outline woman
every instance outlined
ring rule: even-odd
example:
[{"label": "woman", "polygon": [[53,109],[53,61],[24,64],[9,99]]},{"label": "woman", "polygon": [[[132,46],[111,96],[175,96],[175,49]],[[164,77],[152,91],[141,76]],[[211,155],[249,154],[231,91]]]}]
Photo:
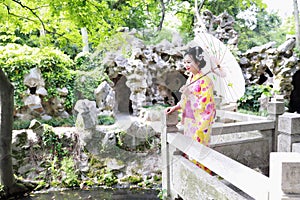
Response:
[{"label": "woman", "polygon": [[[212,126],[216,111],[215,108],[215,104],[213,94],[213,84],[210,78],[204,74],[201,70],[205,65],[206,63],[203,57],[203,49],[200,47],[193,47],[186,52],[183,60],[185,69],[191,73],[187,81],[180,101],[176,106],[170,107],[166,109],[166,114],[170,114],[176,110],[182,109],[182,122],[184,126],[184,134],[190,137],[200,143],[207,146],[209,145],[210,137]],[[195,162],[199,166],[209,172],[211,172],[207,169]]]}]

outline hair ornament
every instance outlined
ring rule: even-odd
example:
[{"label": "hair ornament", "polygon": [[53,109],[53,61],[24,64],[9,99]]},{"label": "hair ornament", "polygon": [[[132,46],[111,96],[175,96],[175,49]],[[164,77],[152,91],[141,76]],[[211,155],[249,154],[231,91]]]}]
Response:
[{"label": "hair ornament", "polygon": [[204,55],[203,57],[202,52],[203,51],[199,52],[199,48],[197,45],[196,49],[196,53],[195,58],[199,61],[203,60],[203,59]]}]

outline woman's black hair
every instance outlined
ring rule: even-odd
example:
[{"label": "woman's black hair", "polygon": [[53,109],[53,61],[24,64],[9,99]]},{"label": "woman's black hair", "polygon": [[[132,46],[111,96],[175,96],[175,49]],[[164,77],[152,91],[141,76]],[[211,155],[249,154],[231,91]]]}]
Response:
[{"label": "woman's black hair", "polygon": [[205,67],[206,63],[202,54],[203,53],[203,49],[201,47],[197,46],[195,47],[193,47],[188,50],[184,55],[184,56],[189,55],[191,56],[196,63],[198,63],[198,68],[200,69],[204,67]]}]

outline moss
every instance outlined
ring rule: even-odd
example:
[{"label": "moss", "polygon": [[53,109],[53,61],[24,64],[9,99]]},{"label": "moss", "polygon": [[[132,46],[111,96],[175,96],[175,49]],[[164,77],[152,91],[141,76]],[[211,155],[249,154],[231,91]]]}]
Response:
[{"label": "moss", "polygon": [[26,129],[30,126],[30,120],[15,120],[13,123],[13,130],[17,130]]},{"label": "moss", "polygon": [[120,180],[123,182],[127,182],[133,184],[137,184],[142,182],[143,180],[143,178],[139,175],[131,175],[126,177],[125,177]]},{"label": "moss", "polygon": [[118,183],[118,179],[117,178],[114,174],[113,172],[109,171],[108,171],[104,174],[100,175],[100,178],[99,176],[98,180],[101,185],[105,185],[109,187],[110,187]]}]

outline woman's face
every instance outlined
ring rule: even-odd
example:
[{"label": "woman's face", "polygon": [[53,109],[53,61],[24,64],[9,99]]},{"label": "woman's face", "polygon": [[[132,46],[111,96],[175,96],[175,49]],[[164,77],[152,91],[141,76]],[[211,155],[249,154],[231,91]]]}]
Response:
[{"label": "woman's face", "polygon": [[193,56],[187,55],[186,55],[183,60],[184,66],[187,71],[190,72],[195,75],[200,72],[199,68],[198,67],[198,63],[196,63],[192,57]]}]

